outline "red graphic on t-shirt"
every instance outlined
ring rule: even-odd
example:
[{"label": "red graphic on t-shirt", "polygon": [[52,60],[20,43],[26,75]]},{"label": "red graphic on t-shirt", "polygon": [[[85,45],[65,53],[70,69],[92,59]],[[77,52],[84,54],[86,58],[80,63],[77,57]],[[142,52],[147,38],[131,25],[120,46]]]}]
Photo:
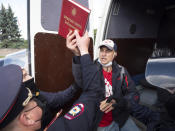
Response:
[{"label": "red graphic on t-shirt", "polygon": [[106,97],[108,97],[113,94],[112,89],[112,72],[107,72],[103,70],[103,74],[105,83],[105,87]]},{"label": "red graphic on t-shirt", "polygon": [[[111,95],[113,95],[112,88],[112,70],[111,72],[107,72],[103,70],[103,74],[105,83],[105,90],[106,94],[105,92],[106,99],[107,98]],[[100,120],[99,127],[104,127],[109,126],[112,122],[113,120],[112,115],[112,111],[111,111],[107,113],[104,113],[104,114],[101,121]]]}]

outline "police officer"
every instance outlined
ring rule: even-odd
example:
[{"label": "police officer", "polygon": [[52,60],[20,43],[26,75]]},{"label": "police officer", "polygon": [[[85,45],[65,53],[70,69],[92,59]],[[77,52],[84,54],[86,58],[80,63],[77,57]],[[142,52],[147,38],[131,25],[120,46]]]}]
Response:
[{"label": "police officer", "polygon": [[68,113],[54,121],[52,125],[48,128],[48,131],[59,131],[57,130],[64,131],[92,131],[92,130],[94,126],[94,122],[96,113],[99,109],[99,104],[102,98],[102,90],[99,86],[99,78],[97,74],[97,69],[94,65],[91,59],[88,51],[90,40],[88,36],[87,31],[84,36],[80,37],[79,35],[74,38],[70,39],[70,35],[67,36],[67,40],[69,40],[76,46],[77,46],[80,51],[81,55],[80,59],[82,75],[83,85],[83,92],[80,97],[74,104]]},{"label": "police officer", "polygon": [[27,87],[26,86],[24,82],[23,84],[23,76],[22,71],[20,67],[16,65],[9,65],[4,67],[0,67],[0,102],[1,106],[0,107],[0,130],[4,131],[19,130],[17,131],[24,130],[36,130],[40,128],[41,126],[41,122],[40,122],[42,115],[42,108],[39,101],[35,98],[37,98],[39,94],[39,92],[35,91],[33,91]]},{"label": "police officer", "polygon": [[[48,106],[52,106],[59,105],[59,98],[63,99],[67,96],[67,92],[71,94],[70,92],[75,89],[75,86],[71,86],[68,90],[71,91],[67,91],[60,93],[55,93],[55,94],[44,92],[40,92],[40,96],[37,89],[29,86],[33,88],[28,88],[28,84],[23,84],[22,79],[22,72],[19,66],[11,65],[0,68],[0,104],[2,105],[0,108],[0,128],[2,131],[9,130],[14,131],[12,130],[33,131],[38,130],[42,127],[43,121],[48,111],[44,108],[48,108]],[[101,89],[97,86],[99,85],[98,80],[96,68],[94,67],[88,52],[89,42],[90,41],[87,32],[83,37],[79,37],[71,41],[74,42],[75,40],[77,44],[81,53],[81,57],[80,59],[82,68],[83,84],[82,88],[83,92],[79,99],[76,101],[69,112],[60,118],[54,119],[47,128],[52,131],[56,130],[60,130],[62,131],[66,130],[71,131],[90,131],[93,126],[93,122],[95,115],[96,111],[99,110],[99,103],[101,100]]]}]

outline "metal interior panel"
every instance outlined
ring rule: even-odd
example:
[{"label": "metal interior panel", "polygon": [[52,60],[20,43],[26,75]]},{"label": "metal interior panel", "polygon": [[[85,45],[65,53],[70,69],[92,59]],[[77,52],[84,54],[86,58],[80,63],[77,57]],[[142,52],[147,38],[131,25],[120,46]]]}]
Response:
[{"label": "metal interior panel", "polygon": [[111,14],[109,20],[109,24],[107,30],[107,38],[156,38],[161,18],[163,14],[163,7],[159,0],[153,0],[155,1],[149,0],[115,0],[115,1],[112,8]]},{"label": "metal interior panel", "polygon": [[132,76],[144,73],[145,72],[146,64],[148,59],[152,53],[153,47],[156,40],[154,39],[111,39],[114,40],[117,44],[117,55],[116,60],[117,62],[125,67],[126,67],[130,74]]}]

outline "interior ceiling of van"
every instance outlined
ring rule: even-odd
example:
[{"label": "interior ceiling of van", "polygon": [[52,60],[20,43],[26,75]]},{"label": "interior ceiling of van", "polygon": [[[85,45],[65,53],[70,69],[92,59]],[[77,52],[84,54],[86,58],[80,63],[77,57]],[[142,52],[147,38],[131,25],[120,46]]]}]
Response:
[{"label": "interior ceiling of van", "polygon": [[163,4],[165,7],[169,9],[170,8],[175,8],[175,0],[160,0]]},{"label": "interior ceiling of van", "polygon": [[174,42],[175,40],[175,0],[120,0],[116,0],[112,9],[109,19],[108,24],[106,27],[105,37],[112,39],[117,43],[118,47],[118,51],[117,62],[122,65],[126,67],[131,75],[132,76],[139,74],[141,74],[145,72],[146,63],[149,57],[151,56],[155,43],[157,43],[159,48],[169,47],[170,48],[175,48]]},{"label": "interior ceiling of van", "polygon": [[167,5],[174,4],[175,2],[174,0],[159,0],[162,2]]}]

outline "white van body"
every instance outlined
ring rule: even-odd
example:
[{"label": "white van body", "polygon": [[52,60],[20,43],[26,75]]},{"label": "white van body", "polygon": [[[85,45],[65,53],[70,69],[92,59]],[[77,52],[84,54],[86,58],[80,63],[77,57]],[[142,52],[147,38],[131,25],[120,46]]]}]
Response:
[{"label": "white van body", "polygon": [[[118,63],[122,65],[127,68],[131,76],[135,82],[137,86],[138,90],[142,92],[141,98],[141,102],[149,106],[154,104],[157,98],[156,93],[152,88],[146,88],[142,85],[139,84],[141,80],[145,79],[145,71],[147,62],[155,48],[166,48],[175,49],[174,39],[175,29],[175,2],[172,0],[132,0],[104,0],[103,3],[99,3],[100,5],[100,13],[96,14],[95,10],[96,6],[93,4],[93,0],[75,0],[78,2],[91,9],[91,14],[89,20],[89,24],[88,28],[90,36],[94,39],[94,20],[98,21],[97,31],[96,36],[93,43],[94,44],[93,51],[93,57],[94,59],[98,58],[99,51],[98,46],[103,40],[108,38],[113,40],[117,44],[118,48],[118,55],[116,59]],[[31,72],[33,77],[37,74],[44,75],[36,71],[36,59],[39,59],[36,55],[35,45],[37,45],[35,42],[37,34],[41,31],[40,36],[49,33],[55,37],[58,33],[59,17],[61,9],[61,4],[62,0],[30,0],[30,6],[28,6],[30,31],[29,33],[31,54],[28,55],[31,56]],[[61,41],[65,41],[63,39],[59,38]],[[152,97],[152,99],[147,99],[148,97]],[[39,78],[38,81],[42,81]],[[59,43],[59,39],[57,42]],[[37,65],[37,69],[39,68]]]},{"label": "white van body", "polygon": [[[29,36],[31,44],[30,43],[31,55],[31,63],[28,64],[31,64],[31,75],[34,76],[35,76],[35,70],[34,49],[34,39],[35,35],[39,32],[43,32],[48,33],[58,34],[59,16],[60,18],[62,0],[36,0],[38,1],[33,0],[29,0],[28,3],[28,17],[29,23],[27,24],[31,26],[28,29]],[[90,1],[84,0],[76,0],[74,1],[78,2],[87,8],[89,8],[91,11],[91,15],[90,13],[88,28],[89,36],[93,38],[93,31],[94,13],[95,13],[93,7],[94,7],[93,2],[93,0],[88,0]],[[104,5],[105,4],[101,5],[104,6]],[[51,15],[49,14],[50,12],[51,14]]]},{"label": "white van body", "polygon": [[[98,58],[99,51],[98,46],[104,39],[112,39],[118,46],[116,62],[127,68],[128,71],[135,82],[141,97],[140,99],[140,103],[150,107],[156,103],[157,97],[156,91],[153,85],[150,85],[145,79],[145,71],[147,62],[156,48],[168,48],[174,50],[175,48],[175,0],[103,0],[103,4],[99,2],[100,9],[100,13],[96,14],[95,9],[94,0],[75,0],[78,2],[91,9],[91,14],[89,20],[89,27],[88,25],[89,34],[94,41],[93,44],[93,59]],[[62,0],[28,0],[28,37],[30,42],[29,61],[31,61],[31,73],[35,78],[37,86],[41,89],[48,91],[59,91],[68,87],[73,80],[71,74],[71,54],[64,49],[63,50],[65,51],[59,54],[55,49],[49,48],[49,44],[60,51],[63,46],[59,47],[59,45],[64,44],[65,40],[58,35],[59,16],[61,9],[61,4]],[[98,26],[94,28],[94,20],[98,20]],[[94,29],[97,29],[96,36],[94,40]],[[48,49],[43,49],[46,45]],[[70,55],[69,58],[65,56]],[[63,57],[63,60],[59,60]]]}]

